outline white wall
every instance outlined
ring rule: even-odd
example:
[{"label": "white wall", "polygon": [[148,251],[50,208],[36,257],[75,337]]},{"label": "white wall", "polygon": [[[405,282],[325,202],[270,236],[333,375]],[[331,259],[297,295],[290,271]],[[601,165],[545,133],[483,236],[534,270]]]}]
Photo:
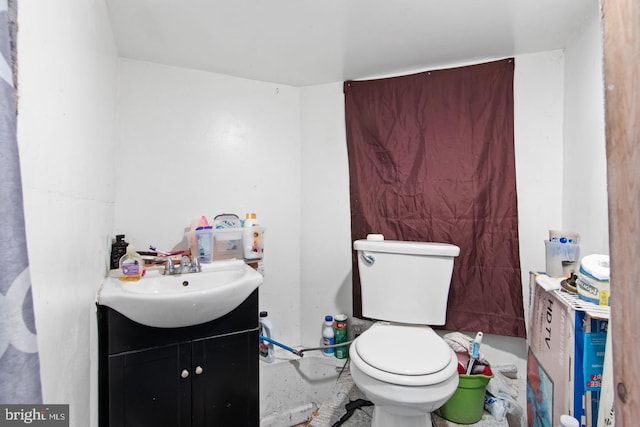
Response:
[{"label": "white wall", "polygon": [[352,316],[351,235],[349,186],[349,178],[344,111],[344,99],[341,82],[332,84],[301,88],[302,169],[302,215],[301,252],[302,256],[301,275],[301,328],[302,337],[301,344],[312,347],[317,346],[321,337],[322,323],[325,315],[343,313]]},{"label": "white wall", "polygon": [[581,235],[580,247],[582,256],[593,254],[609,254],[608,219],[608,210],[606,174],[603,68],[600,14],[596,10],[580,31],[572,39],[566,48],[565,61],[565,79],[564,142],[562,227],[567,230],[576,231]]},{"label": "white wall", "polygon": [[529,293],[529,271],[545,271],[545,249],[543,241],[548,238],[548,230],[561,228],[562,211],[563,139],[564,56],[562,50],[542,53],[517,56],[516,61],[514,79],[514,124],[519,223],[520,255],[525,315],[528,319]]},{"label": "white wall", "polygon": [[90,363],[91,308],[95,293],[106,272],[109,240],[113,227],[116,94],[117,58],[104,2],[100,0],[60,0],[53,2],[20,2],[18,6],[18,33],[19,95],[18,138],[21,160],[27,236],[40,358],[44,403],[70,403],[70,426],[86,426],[90,424],[90,404],[96,397],[90,393],[90,378],[95,369]]},{"label": "white wall", "polygon": [[131,60],[121,60],[119,70],[119,140],[115,213],[116,232],[125,234],[139,250],[146,250],[151,243],[162,250],[176,247],[187,248],[182,236],[192,220],[205,215],[211,221],[219,213],[233,213],[243,216],[247,212],[257,213],[260,224],[266,227],[264,265],[266,278],[260,288],[260,309],[268,311],[274,326],[274,338],[285,343],[297,343],[300,339],[300,232],[301,180],[299,90],[292,87]]}]

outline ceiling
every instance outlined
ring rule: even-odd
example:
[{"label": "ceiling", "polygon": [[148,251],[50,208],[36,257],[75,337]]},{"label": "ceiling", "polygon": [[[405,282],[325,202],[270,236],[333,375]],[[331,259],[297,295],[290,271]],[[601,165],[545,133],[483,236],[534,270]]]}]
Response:
[{"label": "ceiling", "polygon": [[599,12],[599,0],[239,0],[106,0],[119,53],[122,57],[295,86],[304,86],[406,72],[541,51],[562,49],[569,38],[589,17]]}]

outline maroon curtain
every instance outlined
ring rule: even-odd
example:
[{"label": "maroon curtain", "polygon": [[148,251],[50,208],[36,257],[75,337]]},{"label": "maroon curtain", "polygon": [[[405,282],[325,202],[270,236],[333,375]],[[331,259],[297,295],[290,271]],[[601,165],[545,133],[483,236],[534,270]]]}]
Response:
[{"label": "maroon curtain", "polygon": [[[383,233],[388,240],[448,242],[461,247],[460,257],[456,257],[448,305],[446,329],[472,331],[521,337],[525,335],[518,239],[518,225],[513,126],[513,58],[490,63],[369,81],[348,81],[344,83],[348,155],[349,159],[352,240],[365,238],[368,233]],[[354,315],[361,315],[360,287],[355,254],[353,254],[353,285]]]}]

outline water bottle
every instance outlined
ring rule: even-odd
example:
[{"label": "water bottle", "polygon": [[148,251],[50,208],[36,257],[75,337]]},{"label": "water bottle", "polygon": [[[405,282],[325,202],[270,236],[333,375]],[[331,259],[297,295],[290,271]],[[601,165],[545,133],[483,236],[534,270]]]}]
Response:
[{"label": "water bottle", "polygon": [[[330,346],[334,344],[333,316],[329,315],[326,315],[324,325],[322,332],[323,340],[323,346]],[[322,353],[326,356],[334,356],[334,348],[325,348]]]},{"label": "water bottle", "polygon": [[[269,363],[273,362],[274,358],[274,347],[272,343],[260,339],[259,344],[259,350],[260,358],[266,362]],[[260,329],[260,335],[268,338],[272,338],[272,325],[270,319],[268,319],[268,311],[262,311],[259,313]]]}]

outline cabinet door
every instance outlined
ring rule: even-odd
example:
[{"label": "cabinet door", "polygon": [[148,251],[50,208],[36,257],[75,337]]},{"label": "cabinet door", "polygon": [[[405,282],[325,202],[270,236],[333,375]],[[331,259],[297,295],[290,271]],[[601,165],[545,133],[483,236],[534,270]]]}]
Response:
[{"label": "cabinet door", "polygon": [[188,427],[191,423],[191,385],[192,373],[190,369],[190,343],[184,343],[109,356],[109,368],[111,374],[109,392],[109,422],[110,426],[129,427]]},{"label": "cabinet door", "polygon": [[194,372],[192,383],[193,419],[193,427],[235,427],[246,426],[254,427],[259,425],[258,330],[194,341],[192,345],[192,368]]}]

